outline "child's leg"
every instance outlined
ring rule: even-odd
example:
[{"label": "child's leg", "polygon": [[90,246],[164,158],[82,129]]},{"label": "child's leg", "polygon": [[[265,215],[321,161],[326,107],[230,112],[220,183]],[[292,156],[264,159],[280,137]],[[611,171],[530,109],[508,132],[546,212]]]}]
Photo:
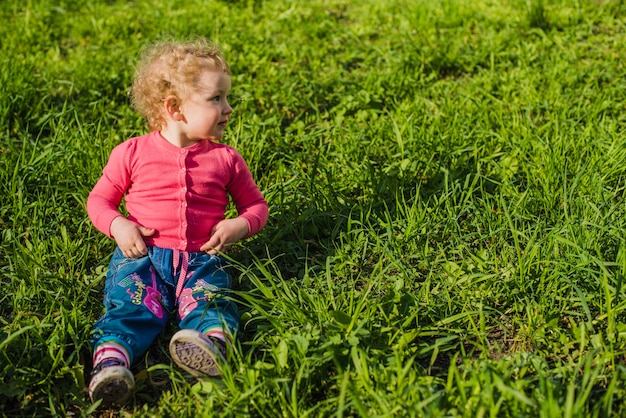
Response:
[{"label": "child's leg", "polygon": [[224,258],[200,252],[190,254],[187,277],[177,298],[179,325],[181,329],[194,329],[206,335],[212,335],[224,341],[228,341],[231,337],[235,335],[239,325],[239,316],[236,304],[228,298],[232,283],[232,278],[227,271]]},{"label": "child's leg", "polygon": [[105,313],[94,326],[91,342],[95,359],[103,343],[115,343],[123,347],[128,356],[129,367],[138,358],[143,356],[155,338],[162,330],[166,324],[170,315],[169,311],[173,305],[169,290],[154,269],[150,256],[134,259],[125,258],[117,248],[109,265],[104,294]]},{"label": "child's leg", "polygon": [[124,257],[118,247],[111,260],[105,285],[104,296],[105,313],[95,325],[91,339],[94,365],[89,390],[92,401],[102,400],[105,405],[122,405],[129,399],[134,389],[134,377],[129,369],[133,362],[144,354],[168,321],[173,300],[163,280],[156,272],[151,259],[154,249],[149,249],[150,255],[137,259],[129,259]]},{"label": "child's leg", "polygon": [[170,342],[170,352],[175,362],[182,368],[195,375],[203,374],[213,376],[217,376],[221,374],[220,364],[226,359],[226,344],[230,342],[238,327],[239,317],[235,303],[225,298],[232,285],[232,277],[225,271],[223,259],[217,256],[213,256],[203,253],[191,253],[189,261],[187,279],[182,285],[178,299],[178,317],[181,330],[174,335]]}]

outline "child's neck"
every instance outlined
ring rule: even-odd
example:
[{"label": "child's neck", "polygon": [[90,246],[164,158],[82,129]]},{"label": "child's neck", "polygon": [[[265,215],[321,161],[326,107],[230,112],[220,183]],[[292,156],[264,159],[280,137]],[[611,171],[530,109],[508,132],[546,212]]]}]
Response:
[{"label": "child's neck", "polygon": [[160,132],[161,136],[168,142],[173,145],[177,147],[182,148],[188,147],[193,145],[201,141],[195,140],[191,140],[177,132],[171,129],[164,127]]}]

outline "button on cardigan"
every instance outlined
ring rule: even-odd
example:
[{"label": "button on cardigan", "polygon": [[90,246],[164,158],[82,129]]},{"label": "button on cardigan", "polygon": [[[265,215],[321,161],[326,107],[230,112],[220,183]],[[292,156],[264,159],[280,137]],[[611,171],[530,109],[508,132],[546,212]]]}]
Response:
[{"label": "button on cardigan", "polygon": [[200,247],[209,240],[211,228],[224,218],[230,195],[240,217],[248,222],[249,230],[248,237],[260,231],[266,223],[268,216],[268,206],[257,186],[244,160],[233,147],[212,141],[201,141],[189,147],[179,148],[166,141],[157,130],[149,134],[129,139],[114,148],[100,178],[87,199],[87,212],[96,228],[111,238],[110,225],[115,218],[122,215],[119,208],[123,197],[129,219],[147,228],[155,228],[157,232],[151,237],[143,237],[147,245],[186,251],[199,251]]}]

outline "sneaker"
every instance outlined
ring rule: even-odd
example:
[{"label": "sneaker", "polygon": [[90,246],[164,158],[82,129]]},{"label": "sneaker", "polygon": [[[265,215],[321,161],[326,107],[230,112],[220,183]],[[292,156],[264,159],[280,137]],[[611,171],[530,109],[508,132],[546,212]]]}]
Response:
[{"label": "sneaker", "polygon": [[198,378],[204,375],[215,377],[221,376],[221,366],[226,360],[226,350],[225,343],[221,340],[217,338],[205,335],[197,331],[189,329],[183,329],[174,334],[170,341],[169,348],[172,358],[177,365]]},{"label": "sneaker", "polygon": [[92,377],[89,386],[89,394],[92,402],[102,399],[101,406],[120,406],[126,403],[132,395],[135,386],[134,377],[131,371],[120,361],[116,359],[105,359],[96,366],[92,372]]}]

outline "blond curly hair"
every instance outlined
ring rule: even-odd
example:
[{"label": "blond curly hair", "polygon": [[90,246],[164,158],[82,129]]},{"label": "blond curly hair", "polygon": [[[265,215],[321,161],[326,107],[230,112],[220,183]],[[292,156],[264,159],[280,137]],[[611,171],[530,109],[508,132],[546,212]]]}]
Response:
[{"label": "blond curly hair", "polygon": [[162,103],[169,96],[173,96],[182,101],[194,87],[202,70],[221,71],[230,75],[231,71],[218,46],[204,38],[198,38],[194,40],[179,42],[161,42],[152,45],[144,51],[136,69],[134,81],[130,92],[132,104],[137,111],[146,118],[148,126],[154,130],[163,129],[165,122]]}]

